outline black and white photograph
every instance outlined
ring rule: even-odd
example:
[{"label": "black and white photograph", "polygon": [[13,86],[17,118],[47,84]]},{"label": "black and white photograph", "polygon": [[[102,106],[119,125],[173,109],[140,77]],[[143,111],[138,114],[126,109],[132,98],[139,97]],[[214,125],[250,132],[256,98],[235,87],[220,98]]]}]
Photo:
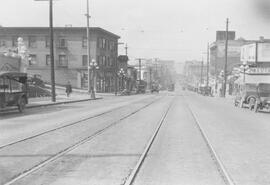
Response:
[{"label": "black and white photograph", "polygon": [[0,0],[0,185],[270,185],[270,0]]}]

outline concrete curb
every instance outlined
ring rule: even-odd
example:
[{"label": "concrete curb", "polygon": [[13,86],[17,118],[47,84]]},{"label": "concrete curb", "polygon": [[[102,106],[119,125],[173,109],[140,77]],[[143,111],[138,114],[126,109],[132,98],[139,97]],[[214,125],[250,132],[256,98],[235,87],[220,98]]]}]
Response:
[{"label": "concrete curb", "polygon": [[[46,103],[44,104],[28,105],[27,104],[26,109],[31,109],[33,108],[44,107],[57,105],[66,104],[76,103],[80,102],[91,101],[102,99],[104,98],[100,97],[99,98],[91,99],[92,98],[87,99],[73,100],[69,101],[57,102]],[[18,109],[16,108],[7,108],[9,109],[0,110],[0,113],[16,110]]]}]

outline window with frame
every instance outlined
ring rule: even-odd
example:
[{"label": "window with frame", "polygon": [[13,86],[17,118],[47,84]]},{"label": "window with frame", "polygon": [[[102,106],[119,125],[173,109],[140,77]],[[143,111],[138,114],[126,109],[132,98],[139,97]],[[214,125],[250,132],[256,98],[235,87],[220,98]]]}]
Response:
[{"label": "window with frame", "polygon": [[50,55],[46,55],[46,66],[52,65],[51,64],[51,59]]},{"label": "window with frame", "polygon": [[5,47],[6,45],[6,38],[4,36],[0,36],[0,47]]},{"label": "window with frame", "polygon": [[82,40],[82,46],[83,48],[87,48],[87,37],[83,37]]},{"label": "window with frame", "polygon": [[66,67],[68,66],[68,62],[67,57],[66,55],[59,55],[59,66]]},{"label": "window with frame", "polygon": [[116,44],[112,41],[110,41],[110,48],[109,46],[110,51],[114,51],[114,44]]},{"label": "window with frame", "polygon": [[105,49],[106,47],[106,39],[103,38],[102,41],[102,48]]},{"label": "window with frame", "polygon": [[102,56],[102,65],[105,66],[106,64],[106,56]]},{"label": "window with frame", "polygon": [[88,66],[88,55],[82,55],[82,66]]},{"label": "window with frame", "polygon": [[66,38],[59,38],[59,47],[62,48],[66,48],[67,46],[67,42]]},{"label": "window with frame", "polygon": [[29,67],[30,66],[35,65],[37,62],[36,63],[37,59],[37,55],[33,54],[30,54],[28,60]]},{"label": "window with frame", "polygon": [[45,47],[48,48],[50,47],[50,38],[51,37],[47,36],[45,38]]},{"label": "window with frame", "polygon": [[36,48],[37,46],[36,36],[29,36],[28,41],[28,47],[31,48]]}]

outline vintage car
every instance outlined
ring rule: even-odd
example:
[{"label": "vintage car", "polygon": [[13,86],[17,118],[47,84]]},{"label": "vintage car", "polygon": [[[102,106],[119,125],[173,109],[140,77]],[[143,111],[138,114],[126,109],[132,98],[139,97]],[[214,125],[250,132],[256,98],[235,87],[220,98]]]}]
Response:
[{"label": "vintage car", "polygon": [[27,75],[26,73],[16,72],[0,72],[0,110],[5,108],[8,107],[16,106],[20,112],[23,112],[27,103],[28,103],[27,86]]},{"label": "vintage car", "polygon": [[136,85],[136,92],[137,94],[141,93],[145,93],[146,92],[147,82],[143,80],[137,80]]},{"label": "vintage car", "polygon": [[203,95],[204,96],[212,96],[211,87],[209,86],[200,86],[198,89],[198,93]]},{"label": "vintage car", "polygon": [[250,101],[256,97],[256,92],[257,84],[251,83],[246,83],[244,84],[240,84],[238,88],[236,88],[234,103],[235,106],[238,106],[242,108],[245,107],[249,107]]},{"label": "vintage car", "polygon": [[266,83],[260,83],[256,84],[245,84],[240,87],[239,92],[236,96],[234,102],[235,106],[243,107],[247,107],[251,110],[253,110],[256,112],[260,110],[266,109],[269,110],[270,108],[270,84]]},{"label": "vintage car", "polygon": [[151,86],[151,93],[155,92],[159,93],[159,84],[155,83],[154,82]]},{"label": "vintage car", "polygon": [[254,97],[250,98],[249,104],[249,108],[255,112],[258,112],[260,110],[265,110],[269,111],[270,109],[270,84],[266,83],[258,83],[256,89],[256,93]]}]

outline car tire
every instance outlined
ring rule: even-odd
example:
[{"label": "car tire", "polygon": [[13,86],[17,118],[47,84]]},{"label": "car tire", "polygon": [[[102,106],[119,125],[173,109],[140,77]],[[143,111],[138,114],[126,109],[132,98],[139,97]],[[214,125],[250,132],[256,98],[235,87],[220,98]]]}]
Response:
[{"label": "car tire", "polygon": [[26,99],[23,97],[19,99],[18,103],[17,107],[18,105],[18,109],[21,114],[25,109],[26,103]]}]

